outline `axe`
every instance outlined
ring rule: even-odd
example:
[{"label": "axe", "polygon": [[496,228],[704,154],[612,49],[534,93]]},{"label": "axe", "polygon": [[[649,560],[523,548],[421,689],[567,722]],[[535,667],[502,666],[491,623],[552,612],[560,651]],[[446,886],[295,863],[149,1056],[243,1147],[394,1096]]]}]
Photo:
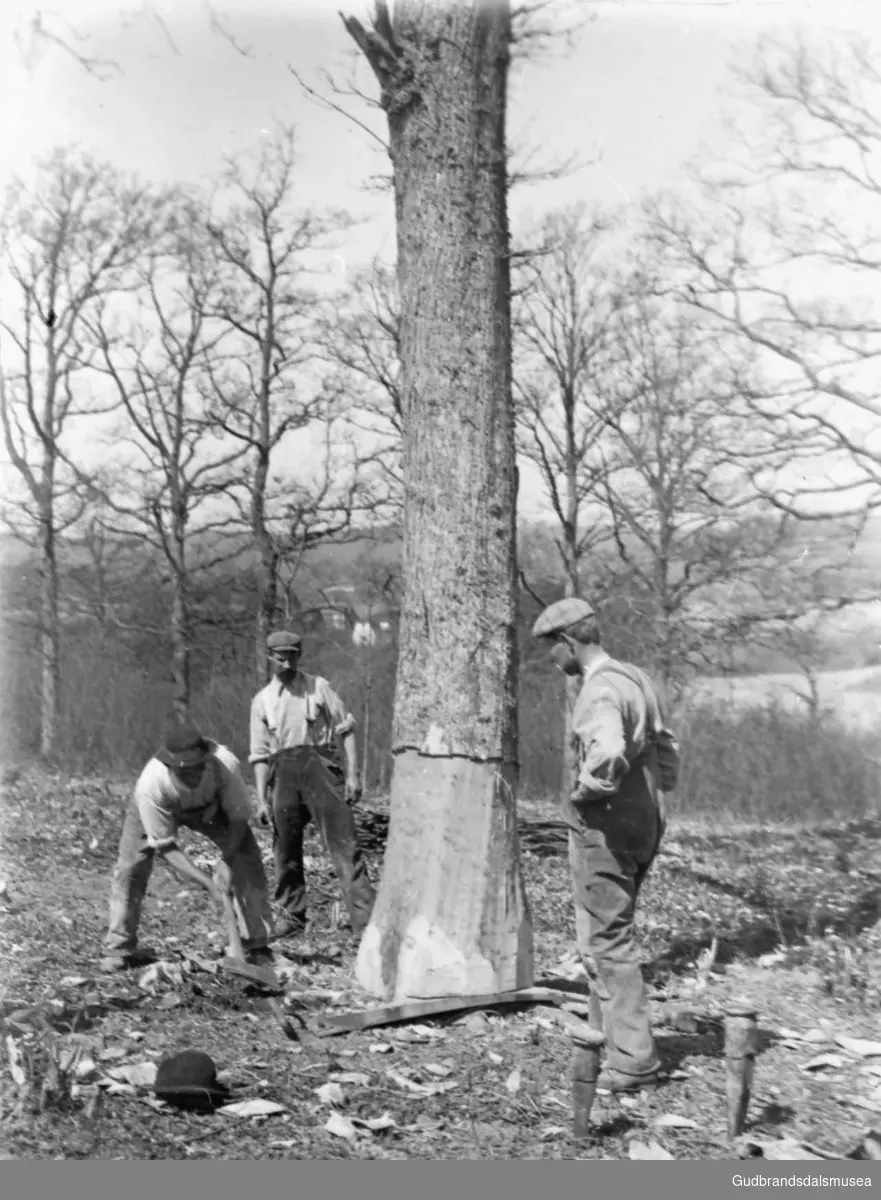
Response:
[{"label": "axe", "polygon": [[243,977],[261,985],[279,991],[284,990],[272,967],[258,967],[246,962],[232,901],[231,884],[224,885],[223,877],[216,873],[215,877],[221,892],[228,943],[227,956],[221,961],[221,967],[228,972]]}]

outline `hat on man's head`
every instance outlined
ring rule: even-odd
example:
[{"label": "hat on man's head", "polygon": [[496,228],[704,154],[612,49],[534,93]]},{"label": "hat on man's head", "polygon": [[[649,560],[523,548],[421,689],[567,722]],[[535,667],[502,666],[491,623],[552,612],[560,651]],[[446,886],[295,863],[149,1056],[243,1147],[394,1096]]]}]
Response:
[{"label": "hat on man's head", "polygon": [[214,1062],[207,1054],[196,1050],[186,1050],[166,1057],[159,1064],[154,1084],[154,1093],[160,1098],[170,1103],[185,1107],[199,1107],[210,1108],[229,1099],[230,1089],[218,1080]]},{"label": "hat on man's head", "polygon": [[268,651],[285,652],[296,651],[301,649],[302,643],[302,638],[299,634],[288,631],[277,631],[270,634],[267,638],[267,647]]},{"label": "hat on man's head", "polygon": [[533,636],[539,637],[548,636],[565,630],[575,624],[589,617],[595,616],[594,608],[585,600],[577,597],[567,597],[552,604],[543,610],[535,622],[532,630]]},{"label": "hat on man's head", "polygon": [[202,764],[208,757],[211,747],[209,742],[202,735],[199,729],[193,723],[183,723],[166,728],[161,746],[154,756],[167,766],[174,768],[183,768]]}]

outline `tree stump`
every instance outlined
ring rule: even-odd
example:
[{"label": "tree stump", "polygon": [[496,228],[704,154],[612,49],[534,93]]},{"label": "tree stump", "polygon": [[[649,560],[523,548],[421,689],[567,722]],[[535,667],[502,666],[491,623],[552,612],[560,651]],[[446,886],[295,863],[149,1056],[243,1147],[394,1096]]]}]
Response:
[{"label": "tree stump", "polygon": [[743,1132],[746,1115],[751,1096],[755,1063],[758,1050],[758,1029],[757,1010],[748,1002],[734,1002],[726,1008],[725,1021],[726,1088],[727,1096],[728,1136],[731,1141]]},{"label": "tree stump", "polygon": [[578,1029],[570,1028],[570,1036],[573,1046],[573,1135],[576,1140],[583,1140],[589,1136],[589,1119],[595,1095],[600,1063],[600,1051],[605,1042],[604,1034],[585,1026]]}]

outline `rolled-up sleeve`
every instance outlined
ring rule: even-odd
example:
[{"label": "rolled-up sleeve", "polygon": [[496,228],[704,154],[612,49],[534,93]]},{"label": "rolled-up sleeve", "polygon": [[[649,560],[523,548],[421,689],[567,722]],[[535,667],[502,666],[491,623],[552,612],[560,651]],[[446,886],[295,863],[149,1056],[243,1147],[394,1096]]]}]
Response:
[{"label": "rolled-up sleeve", "polygon": [[149,847],[159,853],[173,848],[177,843],[178,821],[163,786],[163,766],[156,760],[152,760],[142,772],[135,789],[135,799]]},{"label": "rolled-up sleeve", "polygon": [[258,693],[252,702],[250,717],[250,748],[249,761],[252,765],[256,763],[267,762],[271,759],[273,752],[272,739],[266,718],[265,706],[262,694]]},{"label": "rolled-up sleeve", "polygon": [[322,680],[323,685],[321,699],[331,716],[334,734],[341,737],[354,732],[356,723],[353,714],[349,712],[341,699],[326,681]]},{"label": "rolled-up sleeve", "polygon": [[582,689],[573,714],[573,732],[579,740],[582,750],[578,782],[599,798],[611,796],[618,792],[621,780],[629,766],[626,751],[626,739],[619,699],[609,687],[587,688]]}]

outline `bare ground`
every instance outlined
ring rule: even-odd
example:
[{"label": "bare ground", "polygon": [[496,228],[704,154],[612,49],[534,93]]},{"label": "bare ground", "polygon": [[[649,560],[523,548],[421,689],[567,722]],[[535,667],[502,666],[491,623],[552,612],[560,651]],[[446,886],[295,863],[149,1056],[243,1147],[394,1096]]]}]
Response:
[{"label": "bare ground", "polygon": [[[589,1141],[571,1140],[570,1042],[553,1009],[534,1006],[320,1039],[287,1040],[260,996],[241,981],[188,968],[146,985],[141,971],[109,978],[97,973],[109,875],[114,860],[126,787],[98,779],[69,779],[25,772],[3,790],[0,941],[3,976],[0,1009],[6,1046],[0,1073],[0,1131],[6,1154],[27,1158],[399,1158],[628,1158],[631,1142],[656,1142],[678,1158],[725,1158],[739,1152],[726,1141],[722,1012],[729,997],[748,996],[761,1012],[762,1045],[747,1132],[753,1142],[791,1137],[842,1155],[881,1122],[881,1058],[834,1043],[838,1034],[881,1042],[881,820],[793,829],[673,824],[645,892],[640,925],[659,1041],[669,1081],[654,1094],[622,1099],[598,1094]],[[524,868],[534,916],[537,978],[573,975],[574,927],[562,830],[548,811],[527,805],[521,819]],[[190,1046],[209,1052],[240,1099],[271,1099],[285,1110],[265,1118],[188,1114],[159,1105],[145,1086],[113,1091],[105,1085],[111,1071]],[[369,1004],[352,979],[354,943],[336,924],[336,885],[321,847],[312,839],[307,846],[312,911],[309,944],[293,961],[294,978],[317,993],[314,1011],[339,1012]],[[202,956],[223,945],[218,914],[160,865],[153,875],[142,938],[172,964],[188,949]],[[365,807],[360,819],[375,876],[380,868],[386,823],[381,807]],[[719,949],[712,973],[696,971],[696,961],[715,936]],[[324,1128],[334,1112],[345,1118],[336,1134]],[[356,1122],[380,1118],[389,1127],[372,1131]],[[65,1068],[74,1051],[80,1054],[80,1075]],[[336,1099],[315,1090],[335,1080]],[[828,1062],[805,1070],[821,1054]],[[192,850],[214,854],[204,842]]]}]

